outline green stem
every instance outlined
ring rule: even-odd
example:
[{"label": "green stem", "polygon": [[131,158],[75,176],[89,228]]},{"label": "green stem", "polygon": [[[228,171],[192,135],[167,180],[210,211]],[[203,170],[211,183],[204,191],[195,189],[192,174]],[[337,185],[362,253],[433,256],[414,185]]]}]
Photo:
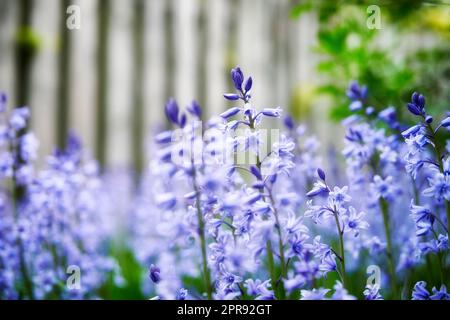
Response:
[{"label": "green stem", "polygon": [[276,289],[277,288],[277,284],[276,279],[277,279],[273,254],[272,246],[270,241],[269,239],[266,243],[266,247],[268,264],[269,271],[271,283],[272,288],[277,299],[281,299]]},{"label": "green stem", "polygon": [[275,202],[271,190],[269,190],[269,196],[272,206],[274,209],[274,215],[276,224],[276,228],[279,240],[278,242],[279,246],[280,257],[281,269],[282,276],[285,277],[287,276],[286,263],[284,249],[282,232],[281,227],[279,220],[278,211],[275,205]]},{"label": "green stem", "polygon": [[[277,285],[279,284],[277,280],[280,277],[277,277],[275,268],[274,259],[274,255],[270,239],[266,241],[266,248],[268,259],[269,275],[270,273],[272,289],[277,299],[285,299],[285,292],[283,284],[279,286]],[[276,227],[279,238],[280,259],[282,276],[286,276],[285,266],[285,262],[284,251],[282,240],[282,236],[277,213],[274,204],[273,196],[269,196],[274,210],[274,214],[276,221]],[[259,171],[261,170],[261,161],[258,153],[257,155],[256,164]],[[249,127],[253,130],[255,130],[254,120],[250,116],[249,123]]]},{"label": "green stem", "polygon": [[337,271],[340,276],[342,281],[343,286],[345,287],[346,270],[345,265],[345,255],[344,246],[343,231],[341,228],[337,212],[336,207],[334,207],[333,214],[335,218],[336,225],[338,230],[340,247],[340,252],[341,272]]},{"label": "green stem", "polygon": [[[444,256],[442,252],[440,251],[438,251],[436,255],[436,260],[437,258],[438,265],[440,272],[441,283],[443,284],[446,283],[446,276],[444,260]],[[435,233],[434,228],[432,228],[432,232],[433,234],[435,239],[438,240],[438,236],[436,232]]]},{"label": "green stem", "polygon": [[[19,268],[22,275],[24,289],[22,294],[32,300],[34,299],[34,294],[33,283],[29,274],[25,259],[23,243],[19,235],[17,239],[17,243],[19,250]],[[20,201],[19,196],[19,189],[16,185],[14,177],[13,182],[13,203],[14,215],[16,222],[19,217],[17,206],[18,202]]]},{"label": "green stem", "polygon": [[196,196],[196,204],[198,223],[198,230],[200,239],[202,258],[202,263],[205,289],[207,294],[207,297],[210,301],[212,298],[212,289],[210,272],[207,263],[206,241],[205,236],[205,226],[202,213],[200,201],[200,194],[196,179],[196,174],[194,169],[193,179],[194,189]]},{"label": "green stem", "polygon": [[388,260],[388,266],[389,270],[392,289],[393,294],[395,298],[398,298],[397,285],[397,281],[395,271],[395,266],[393,254],[393,248],[392,244],[390,227],[389,216],[389,207],[387,201],[380,197],[379,203],[383,218],[384,229],[385,233],[387,246],[386,251],[387,256]]}]

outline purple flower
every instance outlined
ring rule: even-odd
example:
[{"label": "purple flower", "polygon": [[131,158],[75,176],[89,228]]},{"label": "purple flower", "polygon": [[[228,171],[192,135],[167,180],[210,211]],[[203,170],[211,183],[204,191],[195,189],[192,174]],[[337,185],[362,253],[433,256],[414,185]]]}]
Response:
[{"label": "purple flower", "polygon": [[334,187],[333,191],[329,192],[329,196],[330,198],[335,204],[340,205],[346,202],[350,202],[352,198],[347,194],[348,192],[348,186],[345,186],[341,188],[337,187]]},{"label": "purple flower", "polygon": [[198,118],[201,118],[202,111],[200,106],[196,100],[193,100],[190,105],[187,106],[187,111],[193,115],[194,115]]},{"label": "purple flower", "polygon": [[27,121],[30,115],[30,110],[26,107],[22,107],[20,108],[16,108],[13,110],[9,120],[9,124],[13,130],[17,131],[21,130],[25,128],[27,124]]},{"label": "purple flower", "polygon": [[346,228],[347,231],[351,231],[354,233],[355,237],[359,235],[360,230],[363,230],[368,229],[369,225],[365,220],[363,220],[365,213],[363,212],[359,212],[359,213],[352,207],[351,206],[348,210],[348,214],[343,217],[343,220],[345,224]]},{"label": "purple flower", "polygon": [[443,119],[440,123],[440,125],[446,128],[450,127],[450,117],[447,117]]},{"label": "purple flower", "polygon": [[290,116],[288,115],[284,117],[283,122],[287,129],[291,130],[294,129],[295,125],[293,118]]},{"label": "purple flower", "polygon": [[367,285],[363,293],[364,295],[366,300],[384,300],[380,293],[379,292],[380,289],[378,285]]},{"label": "purple flower", "polygon": [[264,115],[270,117],[275,117],[277,118],[281,116],[281,108],[279,107],[275,108],[265,108],[260,112]]},{"label": "purple flower", "polygon": [[321,288],[315,289],[315,288],[311,290],[301,290],[301,299],[299,300],[325,300],[326,298],[326,294],[330,291],[329,289]]},{"label": "purple flower", "polygon": [[239,98],[240,98],[238,94],[231,93],[228,93],[223,95],[227,100],[233,100],[231,101],[239,100]]},{"label": "purple flower", "polygon": [[314,183],[313,189],[306,193],[306,196],[309,197],[314,197],[325,192],[329,192],[327,191],[329,190],[325,183],[321,181],[318,181]]},{"label": "purple flower", "polygon": [[244,87],[245,92],[249,92],[251,90],[252,86],[252,77],[249,77],[246,81]]},{"label": "purple flower", "polygon": [[178,116],[179,114],[179,108],[177,103],[175,99],[171,98],[167,101],[167,102],[165,106],[165,112],[168,119],[174,124],[178,124],[179,122]]},{"label": "purple flower", "polygon": [[423,95],[419,94],[416,92],[414,92],[411,97],[411,103],[408,103],[407,106],[408,110],[413,114],[419,116],[425,116],[425,109],[424,111],[425,103],[425,98]]},{"label": "purple flower", "polygon": [[430,209],[424,206],[422,206],[414,205],[412,200],[410,208],[411,212],[411,214],[414,220],[416,227],[416,235],[419,236],[423,236],[428,234],[432,229],[435,218]]},{"label": "purple flower", "polygon": [[423,191],[423,195],[436,198],[439,201],[443,199],[450,201],[450,176],[441,174],[442,173],[437,173],[432,177],[428,178],[429,187]]},{"label": "purple flower", "polygon": [[326,180],[326,176],[324,171],[320,168],[318,168],[317,171],[317,173],[320,179],[324,181]]},{"label": "purple flower", "polygon": [[430,295],[427,289],[426,288],[426,282],[424,281],[418,281],[414,286],[413,292],[412,295],[412,300],[428,300],[430,299]]},{"label": "purple flower", "polygon": [[[236,89],[240,91],[241,89],[242,91],[242,85],[244,80],[244,76],[242,70],[238,67],[231,69],[231,76],[234,83]],[[251,83],[250,86],[251,88]]]},{"label": "purple flower", "polygon": [[220,114],[221,117],[225,119],[227,119],[237,114],[241,111],[241,108],[237,107],[233,107]]},{"label": "purple flower", "polygon": [[329,250],[322,256],[319,268],[319,270],[323,272],[325,276],[328,272],[336,271],[337,269],[337,267],[335,257],[331,250]]},{"label": "purple flower", "polygon": [[161,280],[160,272],[160,268],[156,266],[153,264],[151,264],[149,271],[149,276],[152,281],[156,284],[160,282]]},{"label": "purple flower", "polygon": [[174,299],[179,300],[186,300],[186,299],[188,295],[188,290],[184,289],[185,288],[181,288],[177,291],[176,298]]},{"label": "purple flower", "polygon": [[360,86],[357,81],[352,81],[349,85],[349,86],[346,93],[348,98],[352,100],[363,100],[367,98],[367,95],[368,91],[366,86]]},{"label": "purple flower", "polygon": [[430,297],[431,300],[450,300],[450,294],[447,293],[447,290],[445,285],[441,285],[441,287],[438,291],[434,286],[432,289],[432,293],[433,293]]}]

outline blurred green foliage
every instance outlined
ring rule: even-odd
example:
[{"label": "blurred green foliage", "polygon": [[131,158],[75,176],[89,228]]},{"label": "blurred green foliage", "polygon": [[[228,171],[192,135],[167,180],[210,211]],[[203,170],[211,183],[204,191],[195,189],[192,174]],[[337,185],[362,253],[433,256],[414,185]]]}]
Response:
[{"label": "blurred green foliage", "polygon": [[[321,57],[316,69],[324,76],[316,94],[326,94],[332,99],[331,118],[335,120],[342,119],[350,113],[348,107],[349,101],[345,95],[345,91],[350,81],[355,80],[369,87],[369,104],[379,110],[391,105],[404,112],[398,112],[401,118],[407,116],[403,107],[413,91],[419,91],[427,97],[427,108],[434,114],[439,114],[448,108],[450,93],[450,5],[440,1],[421,1],[415,0],[381,1],[367,0],[341,1],[302,0],[295,3],[290,11],[290,18],[296,19],[306,12],[312,11],[317,14],[319,21],[319,28],[317,36],[317,45],[314,49]],[[366,9],[371,5],[378,5],[381,13],[381,29],[369,29],[365,21],[373,14]]]}]

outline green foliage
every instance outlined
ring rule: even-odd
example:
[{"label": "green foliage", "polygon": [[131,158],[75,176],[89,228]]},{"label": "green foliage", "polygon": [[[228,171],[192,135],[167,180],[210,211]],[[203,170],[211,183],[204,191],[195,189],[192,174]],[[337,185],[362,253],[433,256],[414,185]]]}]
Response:
[{"label": "green foliage", "polygon": [[16,45],[20,48],[26,52],[31,56],[37,54],[41,47],[41,39],[37,33],[31,27],[27,26],[22,26],[17,32],[15,37]]},{"label": "green foliage", "polygon": [[[132,250],[124,246],[115,244],[111,244],[111,255],[117,262],[123,279],[123,283],[118,284],[115,279],[115,275],[111,274],[108,275],[108,279],[100,290],[99,292],[99,296],[104,299],[148,299],[151,297],[146,297],[141,290],[141,285],[143,281],[145,271],[136,259]],[[149,277],[147,281],[150,281]]]},{"label": "green foliage", "polygon": [[[322,57],[317,66],[318,72],[324,75],[324,81],[316,93],[329,95],[332,106],[330,113],[332,119],[340,120],[349,114],[348,107],[349,102],[344,93],[350,81],[355,80],[368,86],[370,95],[367,102],[377,110],[381,110],[390,105],[398,108],[400,117],[404,117],[404,105],[414,90],[419,90],[427,97],[428,109],[433,108],[432,115],[444,112],[448,100],[450,84],[450,44],[448,40],[450,33],[450,9],[445,6],[433,5],[423,1],[334,1],[318,1],[306,0],[298,3],[291,10],[290,18],[298,18],[305,12],[312,10],[317,14],[320,24],[317,36],[318,44],[314,50]],[[381,11],[382,29],[369,29],[366,24],[368,5],[379,4]],[[376,101],[374,97],[382,98],[383,102]],[[411,47],[411,41],[417,42]],[[427,45],[423,44],[427,39]]]}]

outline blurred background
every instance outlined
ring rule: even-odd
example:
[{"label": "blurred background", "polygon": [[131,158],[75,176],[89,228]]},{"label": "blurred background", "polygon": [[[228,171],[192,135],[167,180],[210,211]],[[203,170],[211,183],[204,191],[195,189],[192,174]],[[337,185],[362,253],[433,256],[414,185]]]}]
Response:
[{"label": "blurred background", "polygon": [[[369,86],[369,101],[378,111],[391,105],[402,110],[412,91],[417,90],[425,95],[433,115],[448,109],[450,94],[450,1],[401,1],[236,0],[0,0],[0,90],[9,94],[9,107],[29,105],[32,113],[30,126],[41,142],[40,156],[50,153],[55,145],[63,146],[67,132],[72,129],[81,136],[88,148],[104,167],[142,169],[145,157],[145,142],[150,133],[163,129],[167,125],[163,112],[165,101],[174,96],[182,107],[196,99],[203,108],[205,119],[222,111],[229,105],[221,94],[232,90],[228,71],[237,64],[254,79],[253,102],[258,108],[280,106],[298,120],[306,123],[325,145],[336,145],[336,130],[341,130],[339,123],[349,112],[345,90],[352,79]],[[67,26],[76,18],[80,28],[71,29]]]}]

